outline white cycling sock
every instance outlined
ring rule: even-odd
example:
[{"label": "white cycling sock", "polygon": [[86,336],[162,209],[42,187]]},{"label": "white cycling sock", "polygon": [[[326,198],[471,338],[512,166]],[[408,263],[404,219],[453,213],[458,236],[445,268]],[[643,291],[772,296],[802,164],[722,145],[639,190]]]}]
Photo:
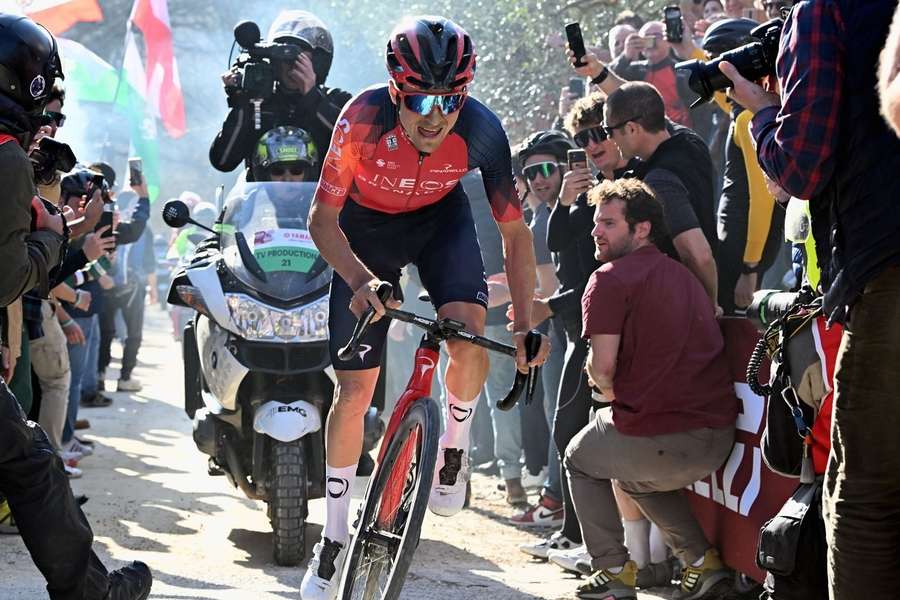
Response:
[{"label": "white cycling sock", "polygon": [[333,541],[338,541],[345,544],[349,538],[349,523],[348,519],[350,503],[352,498],[351,492],[357,468],[356,464],[341,468],[336,468],[326,464],[326,517],[323,536]]},{"label": "white cycling sock", "polygon": [[638,570],[647,566],[650,560],[650,545],[649,541],[650,531],[650,522],[646,519],[638,520],[624,520],[625,544],[631,559],[637,564]]},{"label": "white cycling sock", "polygon": [[665,542],[661,531],[655,523],[651,524],[649,543],[650,543],[650,563],[660,563],[665,562],[668,558],[669,550]]},{"label": "white cycling sock", "polygon": [[478,395],[469,402],[458,399],[447,389],[448,406],[447,415],[447,427],[441,439],[441,447],[459,448],[468,453],[469,449],[469,435],[478,399]]}]

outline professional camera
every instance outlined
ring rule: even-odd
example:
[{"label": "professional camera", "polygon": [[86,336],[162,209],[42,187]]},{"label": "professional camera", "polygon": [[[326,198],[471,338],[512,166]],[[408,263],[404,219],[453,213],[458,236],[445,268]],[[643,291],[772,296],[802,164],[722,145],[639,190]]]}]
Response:
[{"label": "professional camera", "polygon": [[42,185],[50,185],[55,181],[58,172],[68,172],[74,167],[77,161],[75,155],[69,146],[50,137],[42,137],[37,147],[29,156],[33,166],[35,181]]},{"label": "professional camera", "polygon": [[240,76],[238,86],[229,90],[229,95],[255,100],[265,100],[272,96],[278,78],[277,65],[281,63],[293,63],[305,49],[301,45],[285,43],[262,43],[259,27],[253,21],[241,21],[234,28],[235,41],[243,51],[231,69]]},{"label": "professional camera", "polygon": [[714,93],[732,86],[732,82],[720,71],[719,64],[724,61],[730,62],[745,79],[755,81],[769,75],[774,75],[780,40],[784,21],[780,19],[773,19],[758,26],[749,33],[752,37],[758,40],[722,54],[717,58],[708,62],[693,60],[677,63],[674,68],[689,71],[689,86],[700,98],[692,104],[691,108],[711,100]]}]

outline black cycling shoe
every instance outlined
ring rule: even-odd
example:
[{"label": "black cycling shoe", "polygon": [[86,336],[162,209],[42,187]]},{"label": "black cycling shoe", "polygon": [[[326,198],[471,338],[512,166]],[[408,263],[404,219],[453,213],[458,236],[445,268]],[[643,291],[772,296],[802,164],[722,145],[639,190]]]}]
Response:
[{"label": "black cycling shoe", "polygon": [[146,600],[150,593],[152,585],[152,575],[149,568],[145,563],[134,560],[131,564],[109,573],[109,588],[104,600]]},{"label": "black cycling shoe", "polygon": [[360,457],[357,467],[356,476],[368,477],[372,474],[375,468],[375,460],[367,453],[363,453]]}]

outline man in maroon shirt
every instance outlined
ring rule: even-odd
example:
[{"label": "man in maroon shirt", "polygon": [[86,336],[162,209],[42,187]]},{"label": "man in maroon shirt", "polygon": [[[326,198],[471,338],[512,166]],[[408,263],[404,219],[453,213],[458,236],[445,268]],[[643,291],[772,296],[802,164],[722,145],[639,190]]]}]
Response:
[{"label": "man in maroon shirt", "polygon": [[714,597],[728,585],[728,572],[695,520],[681,489],[721,466],[732,448],[738,405],[724,354],[724,342],[715,317],[715,307],[699,281],[686,267],[666,256],[656,246],[667,237],[663,207],[646,185],[630,178],[601,184],[589,191],[589,203],[595,206],[596,258],[604,264],[592,274],[582,300],[584,336],[591,341],[586,370],[593,383],[612,405],[598,411],[593,420],[572,440],[565,454],[574,504],[595,573],[578,590],[579,598],[635,599],[636,563],[630,561],[612,489],[611,480],[636,501],[643,513],[661,529],[666,542],[686,566],[678,599],[691,600]]}]

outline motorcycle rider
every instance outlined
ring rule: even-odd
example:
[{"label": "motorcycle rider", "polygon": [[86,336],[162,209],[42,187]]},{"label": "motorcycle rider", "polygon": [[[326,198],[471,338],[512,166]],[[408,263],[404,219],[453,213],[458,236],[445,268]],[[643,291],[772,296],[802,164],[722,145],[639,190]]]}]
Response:
[{"label": "motorcycle rider", "polygon": [[[0,13],[0,189],[4,189],[4,201],[0,206],[0,307],[5,307],[33,287],[37,287],[45,298],[51,283],[50,271],[60,263],[65,231],[63,218],[58,214],[50,214],[37,194],[33,179],[33,169],[24,150],[42,123],[42,115],[55,79],[63,78],[56,41],[46,29],[25,17]],[[61,462],[40,426],[27,421],[4,381],[0,378],[0,490],[6,496],[19,530],[37,566],[47,580],[47,589],[50,600],[92,598],[114,600],[145,600],[149,594],[153,578],[146,564],[135,562],[110,574],[92,550],[92,531],[74,497]]]},{"label": "motorcycle rider", "polygon": [[250,172],[253,181],[294,182],[315,181],[318,176],[319,152],[317,146],[308,132],[302,129],[288,126],[279,126],[265,133],[258,142],[250,163]]},{"label": "motorcycle rider", "polygon": [[[218,170],[229,173],[243,161],[249,168],[261,132],[266,132],[277,126],[290,126],[303,128],[311,137],[317,148],[328,148],[332,131],[342,108],[351,98],[351,94],[339,89],[329,89],[324,85],[331,66],[334,50],[331,34],[321,20],[309,12],[298,10],[287,10],[280,13],[271,26],[266,41],[299,45],[305,49],[291,67],[283,66],[275,93],[261,103],[261,128],[254,127],[254,108],[250,100],[236,94],[238,80],[235,72],[229,72],[223,77],[230,110],[220,132],[213,141],[209,153],[210,162]],[[316,160],[315,173],[316,178],[322,165]]]}]

